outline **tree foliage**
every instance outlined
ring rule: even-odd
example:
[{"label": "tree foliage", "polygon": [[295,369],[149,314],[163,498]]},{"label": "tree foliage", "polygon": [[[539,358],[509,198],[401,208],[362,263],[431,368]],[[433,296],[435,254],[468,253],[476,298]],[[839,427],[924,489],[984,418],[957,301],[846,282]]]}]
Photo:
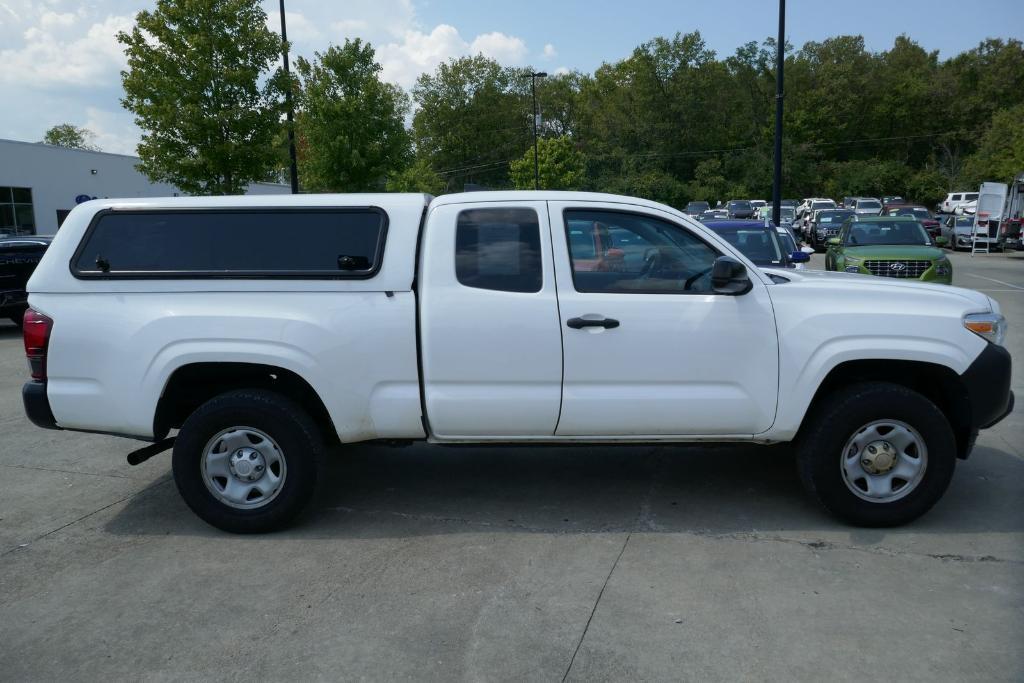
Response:
[{"label": "tree foliage", "polygon": [[87,128],[66,123],[53,126],[45,132],[42,143],[56,146],[93,151],[99,151],[99,147],[92,143],[96,135]]},{"label": "tree foliage", "polygon": [[516,189],[533,189],[535,185],[535,175],[539,176],[539,187],[545,190],[581,190],[586,181],[585,162],[583,155],[576,147],[572,139],[568,136],[538,139],[537,169],[540,173],[535,174],[534,149],[530,147],[523,156],[511,163],[510,167],[511,179]]},{"label": "tree foliage", "polygon": [[274,68],[282,48],[280,38],[266,27],[266,15],[255,0],[157,0],[155,10],[138,12],[133,30],[118,33],[118,41],[124,45],[128,68],[121,73],[124,92],[123,105],[135,114],[135,121],[143,131],[138,150],[141,170],[153,181],[168,182],[191,194],[229,194],[241,192],[249,182],[265,179],[279,163],[280,148],[273,143],[281,127],[281,97],[287,84],[282,73]]},{"label": "tree foliage", "polygon": [[437,195],[444,193],[447,189],[447,184],[444,178],[434,171],[428,160],[420,158],[401,170],[395,170],[390,173],[387,179],[386,190],[390,192],[419,192]]},{"label": "tree foliage", "polygon": [[408,110],[408,97],[399,87],[380,81],[381,67],[375,60],[373,47],[357,39],[316,54],[313,60],[298,58],[296,68],[301,83],[297,99],[298,109],[296,123],[299,141],[299,176],[305,189],[316,192],[357,192],[382,190],[389,172],[404,166],[409,155],[410,141],[403,120]]}]

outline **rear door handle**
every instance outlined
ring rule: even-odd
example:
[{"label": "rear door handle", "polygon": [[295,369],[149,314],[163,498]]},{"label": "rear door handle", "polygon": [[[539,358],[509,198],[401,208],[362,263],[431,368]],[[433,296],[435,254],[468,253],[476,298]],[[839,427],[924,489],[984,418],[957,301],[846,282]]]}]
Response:
[{"label": "rear door handle", "polygon": [[585,327],[601,327],[607,329],[611,329],[619,327],[620,321],[611,318],[597,319],[589,319],[576,317],[570,318],[567,322],[567,326],[574,329],[581,329]]}]

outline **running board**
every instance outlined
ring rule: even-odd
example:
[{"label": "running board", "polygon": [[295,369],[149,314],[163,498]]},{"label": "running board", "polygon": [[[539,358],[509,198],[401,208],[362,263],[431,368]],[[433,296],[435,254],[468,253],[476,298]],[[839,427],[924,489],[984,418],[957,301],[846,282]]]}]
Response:
[{"label": "running board", "polygon": [[127,455],[127,461],[129,465],[135,466],[140,464],[160,453],[173,447],[176,437],[169,437],[162,440],[132,452]]}]

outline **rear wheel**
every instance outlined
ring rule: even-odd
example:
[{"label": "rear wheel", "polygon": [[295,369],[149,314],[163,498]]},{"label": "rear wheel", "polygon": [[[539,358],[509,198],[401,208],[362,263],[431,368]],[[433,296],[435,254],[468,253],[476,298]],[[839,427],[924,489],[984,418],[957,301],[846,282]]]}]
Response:
[{"label": "rear wheel", "polygon": [[299,515],[314,496],[323,449],[321,437],[314,423],[297,403],[279,394],[263,390],[238,390],[217,396],[201,406],[186,420],[176,439],[172,460],[174,479],[185,502],[203,520],[222,530],[239,533],[258,533],[283,527]]},{"label": "rear wheel", "polygon": [[901,385],[879,382],[855,384],[836,392],[824,400],[801,435],[798,444],[798,467],[804,487],[831,513],[852,524],[871,527],[895,526],[909,522],[928,511],[941,497],[951,481],[956,461],[955,437],[945,416],[937,406],[924,396]]}]

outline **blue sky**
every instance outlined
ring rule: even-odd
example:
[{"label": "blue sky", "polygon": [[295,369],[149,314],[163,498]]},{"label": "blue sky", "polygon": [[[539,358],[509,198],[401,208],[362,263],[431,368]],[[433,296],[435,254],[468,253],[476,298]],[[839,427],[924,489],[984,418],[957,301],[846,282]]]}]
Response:
[{"label": "blue sky", "polygon": [[[698,2],[647,0],[616,2],[572,0],[518,0],[506,3],[466,0],[287,0],[289,32],[297,53],[306,55],[349,37],[362,37],[375,45],[387,79],[410,88],[417,75],[452,57],[480,52],[511,65],[532,65],[544,70],[575,69],[591,71],[603,62],[624,58],[638,44],[655,36],[700,30],[709,46],[723,56],[749,40],[760,41],[776,32],[778,4],[773,0]],[[38,141],[48,126],[66,121],[91,128],[101,149],[131,154],[140,136],[128,113],[121,110],[119,72],[125,62],[114,33],[130,27],[136,11],[153,7],[156,0],[0,0],[0,92],[4,93],[0,116],[0,137]],[[864,34],[869,50],[885,50],[901,32],[946,58],[976,45],[986,37],[1024,37],[1024,3],[1017,0],[977,0],[973,3],[915,0],[845,2],[790,0],[787,9],[787,38],[794,46],[840,34]],[[271,26],[277,28],[277,0],[262,0]]]}]

